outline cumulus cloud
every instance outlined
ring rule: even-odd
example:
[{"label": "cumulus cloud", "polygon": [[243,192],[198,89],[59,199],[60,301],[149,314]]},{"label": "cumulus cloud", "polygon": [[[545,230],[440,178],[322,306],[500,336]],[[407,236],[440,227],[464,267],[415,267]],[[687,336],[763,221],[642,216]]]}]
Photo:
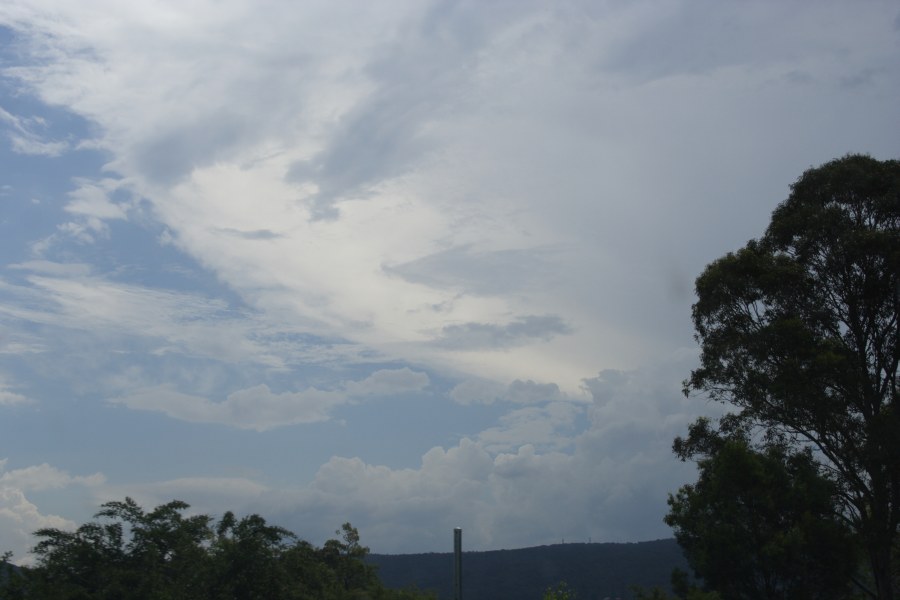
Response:
[{"label": "cumulus cloud", "polygon": [[[39,491],[51,489],[58,489],[72,485],[96,486],[105,482],[105,477],[99,473],[88,476],[73,476],[44,462],[44,464],[6,471],[0,477],[0,487],[13,487],[23,491]],[[2,462],[0,469],[4,466],[6,461]]]},{"label": "cumulus cloud", "polygon": [[13,562],[20,564],[27,564],[32,561],[28,555],[28,551],[34,544],[33,532],[42,528],[72,529],[76,526],[74,522],[60,516],[54,515],[42,514],[36,505],[29,501],[22,491],[14,488],[0,486],[0,536],[3,540],[4,551],[9,551],[13,553]]},{"label": "cumulus cloud", "polygon": [[3,541],[3,550],[13,552],[15,562],[26,565],[33,560],[28,551],[34,544],[33,532],[39,529],[48,527],[64,529],[74,529],[75,523],[67,518],[42,512],[27,496],[27,492],[38,492],[50,490],[59,490],[76,486],[95,489],[105,483],[105,477],[99,473],[87,476],[73,476],[57,468],[44,464],[9,470],[6,467],[8,459],[0,459],[0,537]]},{"label": "cumulus cloud", "polygon": [[666,495],[693,477],[693,466],[681,463],[671,454],[671,443],[698,414],[709,413],[709,405],[681,396],[679,380],[695,358],[694,352],[682,351],[650,369],[605,372],[584,382],[592,399],[587,403],[557,401],[511,409],[493,426],[448,448],[436,446],[423,455],[418,467],[398,469],[371,464],[358,457],[334,457],[321,467],[312,483],[295,491],[276,492],[262,500],[262,506],[281,521],[325,540],[332,524],[348,519],[359,527],[366,543],[380,552],[430,551],[444,546],[450,529],[462,525],[470,549],[506,548],[570,540],[619,541],[662,538],[672,534],[661,520],[666,511]]},{"label": "cumulus cloud", "polygon": [[543,406],[535,406],[517,409],[509,412],[501,417],[498,425],[481,432],[478,436],[479,443],[490,452],[512,451],[525,445],[551,449],[564,448],[574,442],[573,429],[577,420],[584,412],[584,407],[567,402],[553,402]]}]

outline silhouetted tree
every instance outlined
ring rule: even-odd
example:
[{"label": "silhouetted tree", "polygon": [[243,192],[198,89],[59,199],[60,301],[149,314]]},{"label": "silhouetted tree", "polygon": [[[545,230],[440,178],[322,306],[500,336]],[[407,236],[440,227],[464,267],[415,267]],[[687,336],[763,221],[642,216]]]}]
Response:
[{"label": "silhouetted tree", "polygon": [[700,473],[697,483],[683,486],[669,501],[670,511],[666,518],[692,567],[703,580],[726,599],[836,600],[847,597],[852,577],[857,568],[855,541],[850,530],[834,510],[838,504],[837,486],[820,475],[810,451],[791,452],[781,446],[771,445],[762,450],[753,450],[747,440],[736,435],[724,439],[709,429],[707,420],[692,426],[689,438],[676,444],[681,457],[698,459]]},{"label": "silhouetted tree", "polygon": [[850,155],[805,172],[792,187],[788,199],[778,206],[763,237],[711,263],[697,280],[693,319],[701,351],[701,363],[685,383],[685,392],[698,391],[735,408],[728,425],[763,432],[768,440],[782,447],[811,448],[814,466],[836,486],[839,510],[866,555],[872,584],[868,594],[881,600],[893,600],[896,583],[891,571],[900,521],[900,393],[896,376],[900,359],[900,161]]},{"label": "silhouetted tree", "polygon": [[411,590],[387,590],[378,579],[373,568],[362,561],[369,550],[360,544],[358,531],[345,522],[342,540],[329,540],[318,550],[286,529],[269,525],[260,515],[250,515],[239,519],[227,511],[213,528],[213,519],[205,515],[184,516],[188,504],[176,500],[146,512],[131,499],[105,503],[92,521],[71,532],[53,528],[36,531],[39,541],[33,549],[38,564],[32,568],[12,571],[0,581],[0,598],[39,600],[357,600],[420,600],[434,597]]}]

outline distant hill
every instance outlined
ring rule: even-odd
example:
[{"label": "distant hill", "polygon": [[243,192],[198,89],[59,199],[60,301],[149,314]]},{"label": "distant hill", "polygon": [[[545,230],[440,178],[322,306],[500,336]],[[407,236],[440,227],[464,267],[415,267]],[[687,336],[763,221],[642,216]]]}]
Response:
[{"label": "distant hill", "polygon": [[[602,600],[606,598],[631,598],[630,585],[640,585],[649,588],[658,585],[668,589],[671,572],[676,567],[689,571],[681,550],[673,538],[639,543],[571,543],[511,550],[463,553],[463,600],[540,600],[545,589],[563,580],[576,592],[578,600]],[[371,555],[368,561],[377,566],[380,579],[390,588],[403,588],[414,585],[423,590],[437,591],[440,600],[452,600],[453,553],[430,553],[401,555]]]}]

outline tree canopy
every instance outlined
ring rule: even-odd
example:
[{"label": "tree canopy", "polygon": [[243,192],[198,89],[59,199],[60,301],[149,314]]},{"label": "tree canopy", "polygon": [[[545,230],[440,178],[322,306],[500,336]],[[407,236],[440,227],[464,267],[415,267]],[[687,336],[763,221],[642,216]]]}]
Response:
[{"label": "tree canopy", "polygon": [[131,499],[103,504],[93,520],[72,531],[49,528],[36,531],[38,542],[33,549],[38,564],[11,572],[0,583],[0,597],[5,599],[54,600],[281,600],[414,600],[434,597],[411,590],[389,590],[378,581],[375,569],[364,562],[368,549],[360,545],[358,531],[346,522],[341,529],[342,540],[328,540],[321,550],[297,538],[291,531],[267,524],[259,514],[239,518],[227,511],[217,523],[208,515],[185,516],[188,504],[175,500],[147,512]]},{"label": "tree canopy", "polygon": [[[900,160],[879,161],[864,155],[849,155],[805,172],[792,186],[790,196],[777,207],[763,236],[711,263],[697,280],[693,320],[701,350],[700,365],[685,383],[685,393],[700,392],[735,409],[719,423],[718,433],[725,437],[741,431],[761,449],[770,446],[806,453],[819,475],[835,485],[835,513],[846,523],[866,557],[868,582],[858,580],[872,598],[893,600],[898,585],[893,571],[900,519],[900,397],[897,386],[900,297]],[[695,445],[681,456],[709,456],[701,446]],[[768,461],[765,449],[762,454],[744,456],[747,460]],[[792,456],[785,454],[780,466],[772,464],[776,471],[788,466]]]},{"label": "tree canopy", "polygon": [[836,600],[846,598],[857,566],[856,547],[850,530],[835,512],[837,488],[832,482],[821,475],[810,451],[794,451],[772,443],[760,451],[753,449],[746,439],[735,435],[723,438],[708,429],[708,421],[702,420],[691,428],[689,439],[681,442],[679,449],[686,457],[700,451],[706,456],[699,460],[699,480],[694,484],[684,486],[668,500],[671,509],[665,520],[671,526],[690,563],[710,587],[727,599]]}]

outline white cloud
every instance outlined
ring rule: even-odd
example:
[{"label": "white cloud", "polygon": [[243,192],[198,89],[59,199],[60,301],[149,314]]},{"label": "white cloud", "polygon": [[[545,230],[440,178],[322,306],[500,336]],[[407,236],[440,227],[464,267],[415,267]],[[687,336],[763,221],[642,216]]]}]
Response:
[{"label": "white cloud", "polygon": [[21,490],[0,486],[0,538],[2,538],[4,551],[9,551],[13,553],[13,562],[20,564],[28,564],[34,560],[27,553],[36,541],[31,534],[37,530],[43,528],[74,529],[75,523],[60,516],[42,514],[36,505],[30,502]]},{"label": "white cloud", "polygon": [[67,212],[90,218],[105,220],[114,219],[124,219],[128,216],[122,206],[111,201],[110,195],[122,186],[120,181],[107,178],[96,181],[82,179],[76,180],[77,188],[68,193],[70,200],[64,208]]},{"label": "white cloud", "polygon": [[8,459],[1,459],[0,464],[0,524],[0,539],[3,545],[1,550],[13,552],[15,562],[26,565],[34,560],[28,553],[36,541],[32,536],[34,531],[43,528],[73,529],[76,525],[73,521],[61,516],[43,513],[26,495],[25,493],[52,490],[58,491],[73,486],[95,489],[105,484],[105,477],[98,473],[87,476],[73,476],[46,463],[39,465],[10,470],[6,470]]},{"label": "white cloud", "polygon": [[26,396],[4,389],[0,389],[0,406],[18,404],[25,404],[31,402]]},{"label": "white cloud", "polygon": [[671,443],[698,414],[710,412],[708,405],[681,396],[679,380],[695,359],[693,352],[684,351],[649,370],[608,372],[586,383],[593,396],[589,404],[558,401],[511,409],[496,426],[481,432],[476,439],[465,438],[451,448],[435,447],[424,454],[418,467],[398,469],[370,464],[360,458],[334,457],[321,467],[311,485],[269,494],[259,504],[274,520],[325,540],[334,524],[349,520],[359,527],[365,542],[378,552],[432,551],[445,546],[451,528],[462,525],[468,549],[516,547],[560,541],[630,541],[671,536],[662,519],[666,511],[666,495],[693,477],[693,465],[680,463],[671,453]]},{"label": "white cloud", "polygon": [[[63,264],[46,261],[31,261],[13,266],[20,270],[34,272],[26,276],[29,285],[16,285],[0,282],[0,287],[7,293],[7,301],[0,305],[0,313],[23,321],[88,332],[95,335],[134,336],[145,339],[161,351],[174,351],[188,355],[213,357],[226,362],[250,361],[275,367],[280,367],[289,356],[281,352],[276,356],[254,338],[263,338],[274,328],[263,321],[255,320],[253,315],[231,310],[225,302],[193,294],[121,283],[90,274],[87,266],[76,264]],[[278,332],[284,334],[287,327]]]},{"label": "white cloud", "polygon": [[13,151],[22,154],[56,157],[68,150],[70,144],[60,141],[50,141],[43,139],[37,130],[46,125],[38,118],[27,118],[17,117],[0,107],[0,122],[5,123],[12,129],[8,134]]},{"label": "white cloud", "polygon": [[525,445],[556,449],[563,448],[572,444],[574,440],[573,431],[577,420],[584,412],[584,407],[567,402],[552,402],[544,406],[538,407],[534,406],[513,410],[501,417],[498,425],[481,432],[478,436],[479,443],[487,450],[493,452],[514,450]]},{"label": "white cloud", "polygon": [[0,487],[16,488],[24,492],[29,491],[39,491],[51,489],[58,489],[72,485],[96,486],[105,483],[105,477],[99,473],[88,476],[73,476],[46,463],[42,464],[4,472],[0,477]]},{"label": "white cloud", "polygon": [[347,394],[354,396],[399,394],[420,391],[427,387],[430,381],[427,373],[414,371],[407,367],[399,369],[384,369],[376,371],[362,381],[349,381],[342,385]]},{"label": "white cloud", "polygon": [[14,151],[21,154],[50,156],[53,157],[58,156],[68,149],[68,144],[64,142],[51,142],[43,141],[31,135],[21,135],[11,134],[10,137],[11,144]]},{"label": "white cloud", "polygon": [[120,500],[126,497],[131,497],[141,506],[148,510],[174,500],[180,500],[189,504],[191,513],[198,513],[220,515],[227,510],[243,510],[257,502],[266,494],[271,492],[270,488],[253,480],[241,477],[188,477],[169,480],[134,483],[111,483],[96,491],[98,505],[106,502]]},{"label": "white cloud", "polygon": [[275,393],[265,383],[232,392],[222,402],[214,402],[204,397],[182,393],[163,385],[131,391],[110,401],[137,410],[161,412],[172,418],[191,422],[223,424],[233,427],[263,431],[282,426],[313,423],[329,420],[334,408],[352,401],[354,397],[400,394],[422,390],[430,382],[427,374],[404,368],[378,370],[363,380],[343,382],[336,390],[323,390],[311,387],[298,392]]},{"label": "white cloud", "polygon": [[[6,377],[0,374],[0,406],[20,404],[29,404],[33,400],[24,395],[13,391]],[[1,352],[19,352],[25,349],[14,344],[12,348],[6,346]]]},{"label": "white cloud", "polygon": [[[689,341],[687,279],[716,253],[695,249],[727,232],[744,240],[760,222],[758,203],[738,200],[738,217],[716,214],[722,196],[780,199],[792,177],[812,161],[844,153],[867,131],[884,135],[861,115],[886,111],[880,102],[895,89],[894,33],[884,23],[885,2],[850,8],[716,5],[663,7],[654,0],[621,7],[568,2],[551,11],[531,2],[492,6],[396,2],[376,9],[341,3],[273,4],[264,12],[249,4],[166,3],[140,8],[93,3],[6,2],[0,20],[25,31],[41,61],[7,71],[49,103],[65,106],[97,125],[96,146],[112,153],[107,169],[126,179],[130,190],[147,201],[176,243],[259,309],[313,332],[356,341],[393,358],[421,360],[500,380],[548,379],[570,393],[597,364],[630,369]],[[875,65],[855,121],[822,145],[820,123],[840,108],[840,81],[859,74],[861,65]],[[83,188],[68,209],[98,219],[118,218],[123,207]],[[95,240],[100,223],[88,221],[65,226],[78,240]],[[773,144],[788,123],[815,156],[792,144]],[[783,79],[798,67],[811,76],[807,88]],[[812,110],[808,99],[833,98],[836,104]],[[755,44],[761,30],[772,43]]]},{"label": "white cloud", "polygon": [[224,401],[214,402],[202,397],[178,392],[163,386],[140,390],[109,401],[124,405],[132,409],[161,412],[173,418],[190,422],[223,424],[235,427],[262,431],[276,427],[302,423],[312,423],[327,420],[332,408],[346,402],[346,397],[339,393],[309,388],[301,392],[273,393],[266,384],[262,384],[249,388],[230,393]]}]

